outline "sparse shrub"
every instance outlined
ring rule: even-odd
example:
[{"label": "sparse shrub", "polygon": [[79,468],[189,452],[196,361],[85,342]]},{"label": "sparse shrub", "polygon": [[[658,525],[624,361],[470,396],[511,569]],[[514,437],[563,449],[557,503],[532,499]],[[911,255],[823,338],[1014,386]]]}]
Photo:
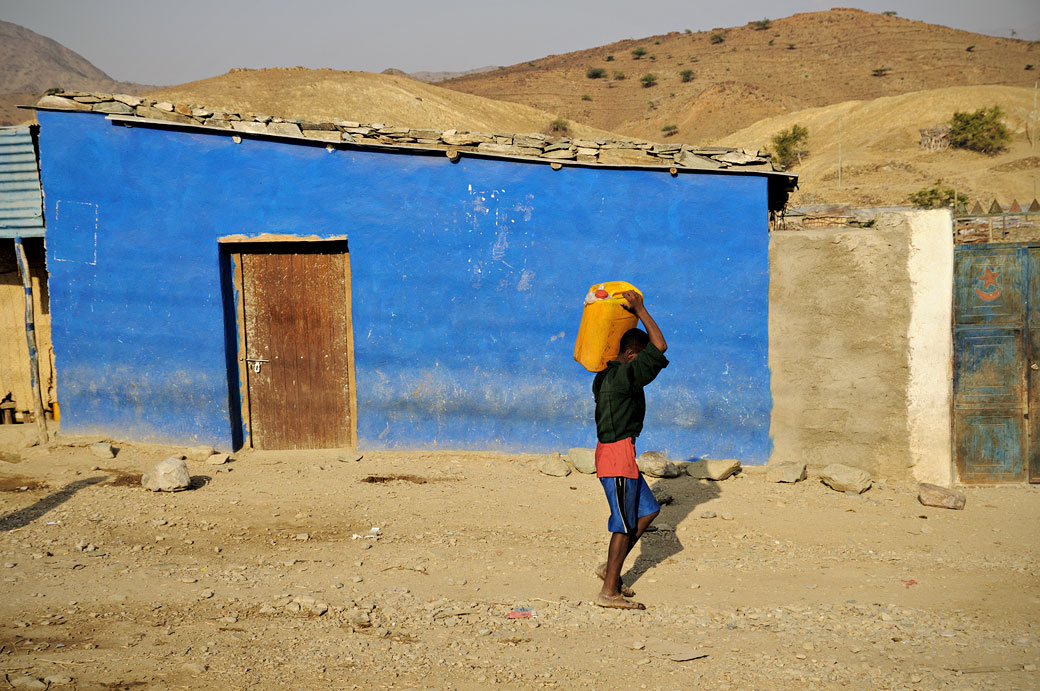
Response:
[{"label": "sparse shrub", "polygon": [[808,128],[795,124],[791,128],[780,131],[771,138],[775,157],[778,164],[782,169],[788,169],[796,162],[801,163],[802,156],[807,154],[808,134]]},{"label": "sparse shrub", "polygon": [[588,94],[582,94],[580,98],[581,98],[582,101],[592,101],[592,97]]},{"label": "sparse shrub", "polygon": [[995,105],[988,108],[981,108],[971,113],[963,112],[954,112],[950,122],[950,142],[953,147],[962,148],[993,155],[1006,148],[1012,137],[1010,132],[1001,120],[1003,112],[999,106]]},{"label": "sparse shrub", "polygon": [[654,45],[660,45],[660,40],[658,39],[654,41]]},{"label": "sparse shrub", "polygon": [[769,29],[771,26],[771,20],[767,18],[763,18],[762,20],[753,21],[749,22],[749,26],[751,26],[754,30],[759,31],[763,31]]},{"label": "sparse shrub", "polygon": [[667,124],[661,128],[662,133],[666,136],[672,136],[678,132],[678,127],[674,124]]},{"label": "sparse shrub", "polygon": [[720,44],[724,42],[725,38],[722,33],[715,33],[710,36],[710,43],[714,45]]},{"label": "sparse shrub", "polygon": [[872,69],[872,76],[877,77],[885,77],[891,71],[891,67],[880,67]]},{"label": "sparse shrub", "polygon": [[974,44],[973,44],[966,47],[966,52],[974,52],[975,46]]},{"label": "sparse shrub", "polygon": [[770,39],[768,42],[769,47],[774,45],[774,39]]},{"label": "sparse shrub", "polygon": [[647,52],[645,48],[640,46],[632,50],[631,53],[633,59],[637,60],[643,57]]},{"label": "sparse shrub", "polygon": [[640,78],[640,80],[645,88],[647,88],[655,86],[657,82],[657,76],[651,73],[647,73]]},{"label": "sparse shrub", "polygon": [[884,16],[893,17],[897,16],[898,12],[890,10],[888,11],[881,12]]},{"label": "sparse shrub", "polygon": [[1032,64],[1026,64],[1025,66],[1025,70],[1027,71],[1031,71],[1034,70],[1034,65]]},{"label": "sparse shrub", "polygon": [[608,62],[614,61],[614,56],[613,54],[609,54],[605,56],[605,61]]},{"label": "sparse shrub", "polygon": [[796,48],[795,44],[793,43],[788,43],[787,46],[787,50],[795,50]]},{"label": "sparse shrub", "polygon": [[692,32],[692,30],[688,28],[686,29],[684,29],[683,32],[685,34],[691,34]]},{"label": "sparse shrub", "polygon": [[607,72],[604,68],[594,67],[589,67],[586,72],[586,77],[590,79],[597,79],[605,77]]},{"label": "sparse shrub", "polygon": [[684,83],[692,81],[694,75],[693,71],[689,69],[685,69],[680,72],[681,81]]},{"label": "sparse shrub", "polygon": [[613,73],[613,78],[618,81],[623,80],[627,77],[624,72],[616,69]]},{"label": "sparse shrub", "polygon": [[556,134],[565,134],[569,133],[569,122],[562,117],[558,117],[550,122],[548,128],[551,133]]},{"label": "sparse shrub", "polygon": [[45,96],[60,94],[64,93],[64,89],[60,87],[54,87],[47,89],[44,93]]},{"label": "sparse shrub", "polygon": [[908,200],[915,206],[921,208],[956,208],[967,204],[968,200],[967,195],[957,194],[955,190],[944,186],[941,180],[937,180],[931,188],[923,188],[909,195]]}]

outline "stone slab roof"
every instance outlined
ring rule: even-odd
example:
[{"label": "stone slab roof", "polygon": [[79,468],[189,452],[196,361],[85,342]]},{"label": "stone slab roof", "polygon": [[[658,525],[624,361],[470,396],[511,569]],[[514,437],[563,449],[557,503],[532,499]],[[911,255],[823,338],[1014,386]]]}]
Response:
[{"label": "stone slab roof", "polygon": [[329,122],[312,122],[297,118],[284,118],[252,113],[231,113],[192,105],[161,102],[129,95],[69,91],[42,96],[34,106],[39,109],[94,112],[122,118],[137,118],[280,137],[295,137],[332,143],[442,149],[451,152],[473,152],[495,156],[546,160],[550,162],[632,166],[648,166],[715,171],[770,173],[783,175],[793,187],[796,176],[775,171],[767,154],[757,150],[655,143],[623,139],[584,139],[533,133],[525,134],[446,131],[340,120]]}]

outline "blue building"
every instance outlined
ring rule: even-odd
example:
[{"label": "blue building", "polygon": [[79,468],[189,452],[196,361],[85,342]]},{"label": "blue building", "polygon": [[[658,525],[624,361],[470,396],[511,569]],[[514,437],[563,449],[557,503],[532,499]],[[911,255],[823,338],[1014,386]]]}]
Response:
[{"label": "blue building", "polygon": [[683,458],[713,456],[764,464],[770,454],[770,377],[767,362],[769,212],[781,209],[794,179],[748,153],[543,137],[442,133],[363,125],[255,119],[122,97],[78,100],[51,96],[37,104],[51,293],[52,329],[63,431],[163,443],[208,443],[220,448],[466,448],[543,451],[595,444],[590,374],[572,360],[574,339],[589,284],[624,279],[640,287],[669,341],[671,365],[648,390],[649,414],[640,446]]}]

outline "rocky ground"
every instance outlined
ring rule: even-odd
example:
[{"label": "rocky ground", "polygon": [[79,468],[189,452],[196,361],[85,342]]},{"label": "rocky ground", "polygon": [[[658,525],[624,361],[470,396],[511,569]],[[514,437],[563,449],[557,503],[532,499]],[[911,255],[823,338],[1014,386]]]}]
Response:
[{"label": "rocky ground", "polygon": [[605,555],[605,502],[594,476],[549,477],[536,471],[538,457],[484,453],[365,452],[360,460],[334,452],[241,452],[230,465],[190,464],[193,490],[155,494],[140,488],[140,475],[176,449],[122,444],[114,459],[95,458],[86,439],[22,449],[10,425],[0,439],[0,672],[17,688],[408,688],[783,689],[1034,689],[1040,686],[1040,567],[1036,544],[1040,507],[1036,487],[968,488],[963,512],[923,507],[911,483],[879,482],[861,496],[834,492],[814,478],[793,485],[768,483],[760,469],[749,468],[722,483],[685,477],[653,481],[673,496],[626,574],[646,612],[604,610],[589,604],[599,585],[592,572]]}]

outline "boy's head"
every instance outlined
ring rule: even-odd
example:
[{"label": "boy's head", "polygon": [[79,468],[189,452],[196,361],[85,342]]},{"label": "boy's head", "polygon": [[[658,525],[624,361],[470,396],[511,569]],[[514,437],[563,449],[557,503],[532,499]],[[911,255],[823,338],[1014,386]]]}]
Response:
[{"label": "boy's head", "polygon": [[649,337],[647,333],[638,328],[632,328],[624,333],[621,339],[619,351],[618,360],[623,363],[631,362],[638,354],[644,350],[649,343]]}]

